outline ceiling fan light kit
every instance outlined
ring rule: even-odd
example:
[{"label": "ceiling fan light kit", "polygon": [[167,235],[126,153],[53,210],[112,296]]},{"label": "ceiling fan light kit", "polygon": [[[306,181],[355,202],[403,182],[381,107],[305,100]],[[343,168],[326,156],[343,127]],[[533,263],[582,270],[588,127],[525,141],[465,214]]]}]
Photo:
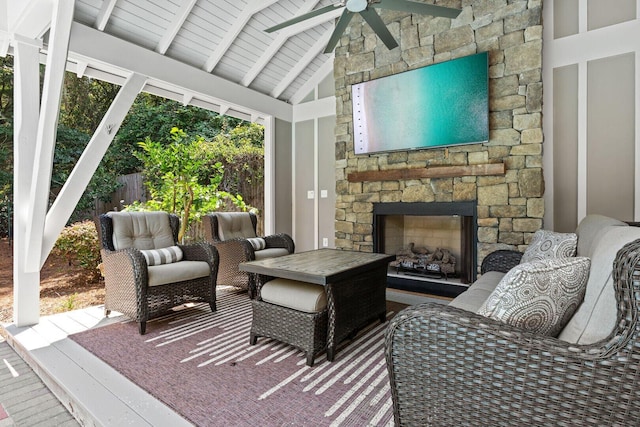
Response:
[{"label": "ceiling fan light kit", "polygon": [[326,6],[298,16],[265,30],[270,33],[297,23],[342,7],[344,10],[337,22],[324,53],[330,53],[334,49],[355,13],[359,13],[367,23],[390,50],[397,47],[398,43],[391,34],[375,9],[382,9],[400,11],[411,13],[431,15],[437,17],[455,18],[461,13],[460,9],[451,8],[407,0],[346,0],[332,5]]}]

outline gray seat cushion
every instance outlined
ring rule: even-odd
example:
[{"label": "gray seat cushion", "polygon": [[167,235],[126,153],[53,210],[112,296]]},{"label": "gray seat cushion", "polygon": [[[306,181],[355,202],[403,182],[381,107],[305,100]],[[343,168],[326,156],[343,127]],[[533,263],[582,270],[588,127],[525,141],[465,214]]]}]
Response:
[{"label": "gray seat cushion", "polygon": [[263,301],[277,305],[308,313],[314,313],[323,311],[327,305],[327,300],[324,286],[310,283],[280,278],[276,278],[264,284],[261,290],[261,297]]},{"label": "gray seat cushion", "polygon": [[490,295],[505,275],[505,273],[493,271],[485,273],[481,276],[471,285],[469,289],[458,296],[449,304],[450,306],[469,311],[476,312]]},{"label": "gray seat cushion", "polygon": [[219,212],[215,214],[218,220],[218,234],[220,239],[224,241],[236,238],[253,238],[257,237],[252,223],[250,214],[246,212]]},{"label": "gray seat cushion", "polygon": [[[613,263],[619,249],[627,243],[640,238],[640,227],[630,227],[626,224],[606,217],[594,218],[588,218],[588,223],[579,225],[578,232],[578,251],[581,256],[580,251],[592,254],[591,259],[592,264],[584,301],[557,338],[568,342],[580,344],[591,344],[606,338],[611,334],[617,321],[617,306],[612,275]],[[588,241],[581,246],[584,231]]]},{"label": "gray seat cushion", "polygon": [[130,248],[134,248],[142,250],[156,249],[169,247],[175,245],[174,237],[172,231],[169,220],[169,215],[165,212],[111,212],[107,215],[112,218],[113,230],[112,240],[115,250]]},{"label": "gray seat cushion", "polygon": [[155,286],[195,279],[208,276],[212,273],[209,264],[204,261],[181,261],[174,263],[157,265],[148,267],[148,286]]},{"label": "gray seat cushion", "polygon": [[256,260],[259,260],[284,256],[289,254],[288,250],[284,248],[269,248],[254,252]]}]

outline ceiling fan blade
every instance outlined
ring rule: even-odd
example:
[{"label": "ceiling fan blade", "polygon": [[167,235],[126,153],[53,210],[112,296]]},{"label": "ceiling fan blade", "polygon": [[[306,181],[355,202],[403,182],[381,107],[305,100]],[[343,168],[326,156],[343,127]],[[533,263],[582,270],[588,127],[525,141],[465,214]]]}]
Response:
[{"label": "ceiling fan blade", "polygon": [[330,53],[335,48],[343,33],[346,28],[353,17],[354,13],[349,11],[345,9],[337,22],[334,30],[324,51],[324,53]]},{"label": "ceiling fan blade", "polygon": [[450,8],[446,7],[414,2],[409,0],[380,0],[380,3],[370,3],[369,7],[391,10],[430,15],[438,17],[455,18],[461,13],[461,9]]},{"label": "ceiling fan blade", "polygon": [[382,40],[389,50],[393,49],[399,45],[388,29],[376,11],[369,8],[360,12],[359,12],[365,20],[378,36]]},{"label": "ceiling fan blade", "polygon": [[334,4],[320,8],[298,16],[283,22],[279,24],[264,30],[265,32],[270,33],[292,25],[297,23],[322,14],[330,12],[334,10],[339,7],[343,7],[343,5],[339,3]]}]

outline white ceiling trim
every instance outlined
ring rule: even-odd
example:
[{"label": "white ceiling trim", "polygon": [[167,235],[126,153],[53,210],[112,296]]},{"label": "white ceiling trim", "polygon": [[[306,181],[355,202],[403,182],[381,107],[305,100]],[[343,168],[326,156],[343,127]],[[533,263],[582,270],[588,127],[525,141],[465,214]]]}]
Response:
[{"label": "white ceiling trim", "polygon": [[195,5],[197,0],[184,0],[178,11],[175,15],[165,33],[159,43],[156,49],[157,53],[165,54],[171,44]]},{"label": "white ceiling trim", "polygon": [[298,61],[295,66],[291,69],[274,89],[271,93],[271,96],[275,98],[279,97],[282,93],[299,75],[320,53],[326,46],[331,36],[331,31],[326,31],[314,44]]},{"label": "white ceiling trim", "polygon": [[291,98],[290,102],[294,105],[299,104],[315,87],[331,73],[333,72],[334,58],[333,52],[321,66],[305,84],[301,86]]},{"label": "white ceiling trim", "polygon": [[239,34],[254,14],[270,6],[279,0],[254,0],[247,4],[232,26],[227,30],[224,37],[211,55],[207,60],[203,68],[207,72],[211,73],[236,39]]},{"label": "white ceiling trim", "polygon": [[96,18],[95,27],[99,30],[103,32],[110,18],[114,8],[117,0],[104,0],[101,8]]},{"label": "white ceiling trim", "polygon": [[53,2],[49,0],[8,0],[6,6],[7,12],[6,16],[8,32],[15,33],[30,39],[37,39],[42,37],[46,31],[50,28],[53,11]]},{"label": "white ceiling trim", "polygon": [[68,57],[76,62],[87,62],[91,68],[98,68],[117,75],[127,76],[133,72],[147,76],[151,80],[170,86],[182,94],[186,92],[217,100],[237,111],[244,111],[249,114],[272,115],[283,120],[292,121],[292,106],[285,102],[211,74],[181,62],[78,23],[74,21]]},{"label": "white ceiling trim", "polygon": [[0,0],[0,36],[1,36],[3,32],[8,32],[8,12],[9,14],[7,0]]}]

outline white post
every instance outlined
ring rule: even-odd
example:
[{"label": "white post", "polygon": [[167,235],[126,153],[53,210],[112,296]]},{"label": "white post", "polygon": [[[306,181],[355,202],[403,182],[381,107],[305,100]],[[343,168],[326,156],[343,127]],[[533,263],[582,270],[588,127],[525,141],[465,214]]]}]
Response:
[{"label": "white post", "polygon": [[39,51],[39,47],[25,42],[14,42],[14,181],[13,185],[14,201],[14,258],[13,265],[14,301],[13,320],[17,327],[38,323],[39,319],[39,302],[40,270],[27,272],[25,267],[28,262],[26,247],[26,239],[29,211],[29,195],[31,187],[39,113]]},{"label": "white post", "polygon": [[46,212],[47,212],[56,136],[61,94],[65,73],[69,40],[73,18],[74,0],[58,0],[54,7],[50,32],[40,114],[37,130],[36,149],[34,157],[33,175],[29,197],[29,216],[26,237],[27,264],[24,271],[32,272],[40,271],[41,266],[40,261],[42,254],[43,236]]}]

